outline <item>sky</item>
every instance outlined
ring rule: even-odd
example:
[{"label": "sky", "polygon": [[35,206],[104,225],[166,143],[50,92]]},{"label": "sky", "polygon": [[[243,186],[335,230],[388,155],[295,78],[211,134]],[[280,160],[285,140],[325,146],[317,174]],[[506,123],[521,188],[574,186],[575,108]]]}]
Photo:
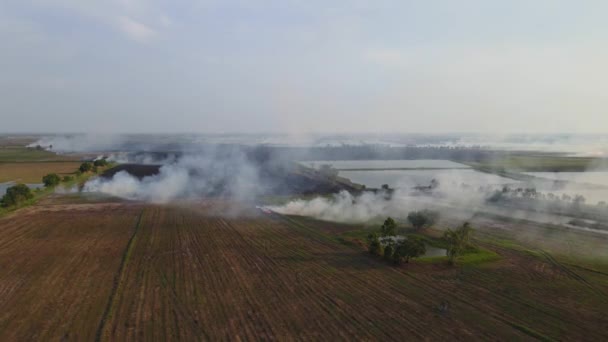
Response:
[{"label": "sky", "polygon": [[413,132],[608,133],[608,1],[513,0],[505,1],[481,0],[395,0],[300,0],[1,0],[0,13],[0,132],[47,132],[166,133],[189,132],[214,133],[295,133]]}]

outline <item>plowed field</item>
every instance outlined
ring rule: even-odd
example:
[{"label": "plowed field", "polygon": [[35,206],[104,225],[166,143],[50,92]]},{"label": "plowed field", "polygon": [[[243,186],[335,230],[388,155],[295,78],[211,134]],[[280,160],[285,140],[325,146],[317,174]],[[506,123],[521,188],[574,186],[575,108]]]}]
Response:
[{"label": "plowed field", "polygon": [[41,204],[0,220],[0,340],[272,340],[536,340],[606,340],[608,322],[607,275],[568,268],[550,256],[537,257],[501,247],[494,248],[503,257],[500,261],[473,266],[451,268],[442,264],[417,262],[401,267],[394,267],[373,258],[355,247],[343,244],[311,221],[247,211],[236,215],[219,215],[228,210],[226,203],[209,202],[176,207],[120,203],[70,204]]}]

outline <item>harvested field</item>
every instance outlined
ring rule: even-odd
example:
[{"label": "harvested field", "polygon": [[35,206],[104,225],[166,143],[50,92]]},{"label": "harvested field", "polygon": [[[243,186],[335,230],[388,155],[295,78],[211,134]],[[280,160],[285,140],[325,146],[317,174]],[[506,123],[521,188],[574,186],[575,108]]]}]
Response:
[{"label": "harvested field", "polygon": [[141,210],[136,207],[122,205],[118,207],[73,205],[69,206],[37,206],[25,209],[0,221],[0,305],[3,309],[0,313],[0,341],[51,340],[92,340],[102,316],[122,254]]},{"label": "harvested field", "polygon": [[25,183],[42,183],[42,177],[50,173],[56,173],[62,176],[72,174],[77,171],[80,164],[79,162],[21,162],[17,163],[0,163],[0,182],[7,182],[11,181]]},{"label": "harvested field", "polygon": [[[466,340],[476,339],[493,340],[606,340],[608,333],[599,327],[608,326],[606,274],[585,272],[565,265],[550,255],[537,256],[503,247],[491,246],[503,258],[496,262],[452,268],[442,264],[417,262],[401,267],[394,267],[371,257],[360,249],[340,243],[329,226],[317,227],[315,221],[262,213],[248,208],[231,208],[228,202],[181,203],[179,207],[128,203],[55,204],[50,200],[0,221],[0,264],[5,271],[0,276],[0,300],[4,310],[0,315],[0,339],[149,340],[261,340],[351,340],[355,339]],[[220,215],[228,211],[239,215]]]}]

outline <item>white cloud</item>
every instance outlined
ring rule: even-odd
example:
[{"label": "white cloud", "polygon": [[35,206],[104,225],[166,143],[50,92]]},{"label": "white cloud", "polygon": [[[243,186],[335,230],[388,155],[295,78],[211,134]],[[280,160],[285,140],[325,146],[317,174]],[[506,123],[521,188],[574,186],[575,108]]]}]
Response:
[{"label": "white cloud", "polygon": [[128,35],[128,37],[136,41],[143,43],[148,43],[156,36],[157,32],[151,28],[133,19],[126,16],[120,16],[117,20],[119,27],[121,31]]}]

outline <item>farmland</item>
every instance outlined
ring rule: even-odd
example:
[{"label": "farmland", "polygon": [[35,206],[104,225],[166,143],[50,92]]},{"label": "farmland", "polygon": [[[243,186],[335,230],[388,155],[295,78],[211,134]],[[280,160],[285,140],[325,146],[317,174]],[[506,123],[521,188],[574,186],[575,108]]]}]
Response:
[{"label": "farmland", "polygon": [[80,164],[79,162],[20,162],[18,163],[0,163],[0,182],[7,182],[11,181],[25,183],[40,183],[43,176],[52,173],[56,173],[62,176],[74,173],[78,168]]},{"label": "farmland", "polygon": [[[501,257],[498,261],[466,264],[453,268],[442,262],[420,261],[401,267],[391,266],[368,255],[359,245],[344,242],[339,236],[351,227],[295,217],[263,214],[250,207],[222,201],[185,202],[170,206],[98,200],[85,202],[74,196],[55,196],[0,220],[0,301],[4,309],[0,316],[0,340],[56,339],[73,340],[173,339],[192,340],[242,339],[392,339],[396,337],[438,340],[450,336],[460,339],[606,339],[606,332],[596,327],[608,324],[605,312],[608,307],[608,275],[595,269],[567,266],[556,256],[537,255],[504,243],[483,243]],[[439,310],[441,303],[449,303],[449,310]]]}]

